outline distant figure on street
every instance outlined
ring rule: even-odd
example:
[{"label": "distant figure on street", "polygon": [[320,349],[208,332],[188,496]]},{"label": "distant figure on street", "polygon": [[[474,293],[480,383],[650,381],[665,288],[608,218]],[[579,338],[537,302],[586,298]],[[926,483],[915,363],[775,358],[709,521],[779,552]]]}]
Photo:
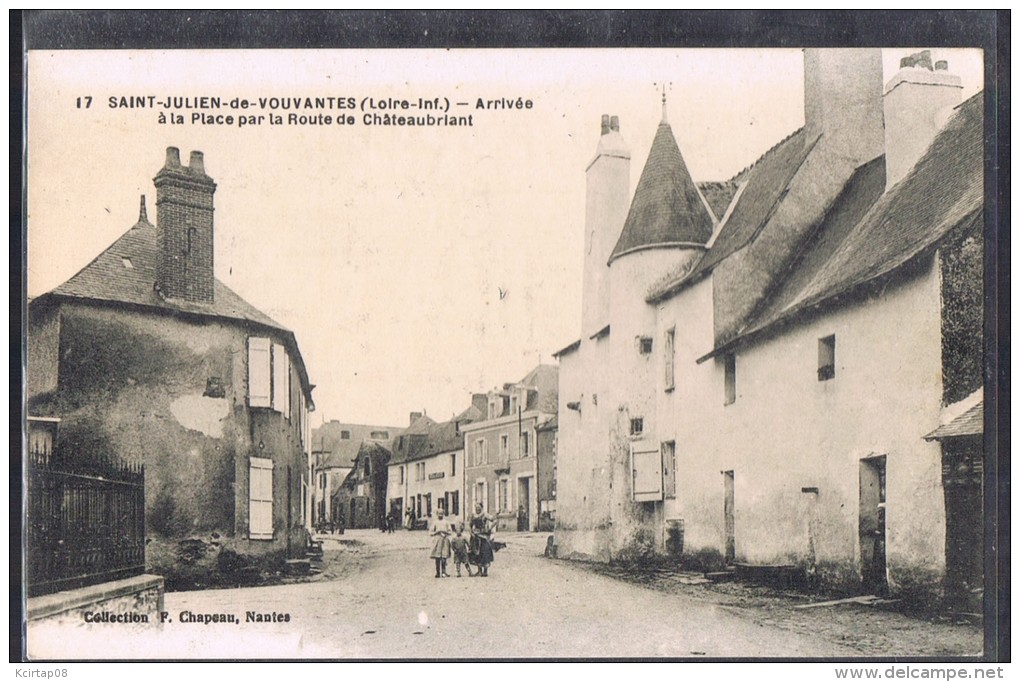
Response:
[{"label": "distant figure on street", "polygon": [[412,530],[414,525],[414,513],[412,509],[408,509],[406,513],[406,519],[405,526],[407,530]]},{"label": "distant figure on street", "polygon": [[455,563],[457,578],[462,576],[461,569],[462,563],[465,567],[469,577],[473,577],[469,555],[470,550],[468,540],[463,536],[464,526],[463,522],[459,524],[453,523],[454,536],[451,540],[451,547]]},{"label": "distant figure on street", "polygon": [[517,514],[517,530],[520,532],[527,531],[527,514],[525,509],[523,505],[520,505]]},{"label": "distant figure on street", "polygon": [[475,512],[470,519],[471,547],[471,562],[478,566],[478,577],[488,577],[488,568],[493,560],[492,534],[494,519],[483,511],[483,506],[479,502],[475,507]]},{"label": "distant figure on street", "polygon": [[447,570],[447,561],[451,554],[450,531],[450,523],[445,520],[444,510],[441,506],[437,511],[436,516],[430,523],[429,533],[433,539],[432,550],[430,556],[435,560],[436,578],[449,577]]}]

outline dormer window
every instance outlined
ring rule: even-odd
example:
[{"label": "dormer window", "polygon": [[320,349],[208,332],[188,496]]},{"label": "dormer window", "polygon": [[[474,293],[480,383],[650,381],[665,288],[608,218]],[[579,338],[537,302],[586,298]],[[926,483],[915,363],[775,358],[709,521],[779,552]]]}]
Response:
[{"label": "dormer window", "polygon": [[123,266],[127,269],[133,269],[133,264],[130,258],[126,257],[121,258]]}]

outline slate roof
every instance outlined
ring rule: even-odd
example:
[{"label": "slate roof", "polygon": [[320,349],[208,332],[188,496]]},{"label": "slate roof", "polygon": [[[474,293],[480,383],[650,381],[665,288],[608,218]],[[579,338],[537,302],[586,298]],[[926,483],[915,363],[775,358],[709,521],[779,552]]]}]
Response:
[{"label": "slate roof", "polygon": [[293,332],[260,311],[218,280],[214,280],[214,300],[210,303],[191,302],[179,299],[165,299],[156,292],[158,249],[157,228],[148,221],[143,200],[142,207],[138,222],[72,277],[49,292],[33,299],[32,304],[44,304],[55,299],[65,298],[104,303],[134,305],[169,314],[183,314],[204,316],[255,324],[281,331],[289,343],[291,356],[295,359],[306,393],[309,397],[312,389]]},{"label": "slate roof", "polygon": [[722,220],[740,184],[733,181],[726,181],[724,182],[698,182],[696,184],[702,195],[708,203],[717,222]]},{"label": "slate roof", "polygon": [[[322,469],[333,468],[352,468],[356,457],[362,443],[371,439],[372,432],[388,432],[389,437],[383,441],[389,441],[403,432],[403,428],[399,427],[352,424],[342,423],[334,420],[312,429],[312,452],[321,453],[318,467]],[[348,431],[351,436],[347,439],[342,438],[342,431]]]},{"label": "slate roof", "polygon": [[982,435],[984,414],[983,399],[959,416],[923,437],[927,440],[940,440],[945,438],[967,436]]},{"label": "slate roof", "polygon": [[659,125],[639,181],[620,237],[610,257],[610,261],[629,251],[652,246],[679,243],[705,244],[711,236],[714,223],[689,173],[668,123],[664,121]]},{"label": "slate roof", "polygon": [[716,265],[751,242],[763,228],[784,196],[791,181],[819,139],[817,135],[809,136],[803,128],[796,131],[770,149],[753,164],[736,175],[727,183],[743,189],[731,213],[711,247],[693,267],[683,269],[654,288],[647,297],[650,302],[662,299],[711,271]]},{"label": "slate roof", "polygon": [[558,409],[558,376],[559,368],[555,365],[540,364],[528,373],[518,384],[529,387],[537,388],[537,394],[529,397],[529,402],[525,409],[556,414]]},{"label": "slate roof", "polygon": [[[904,179],[873,203],[866,212],[861,211],[878,184],[877,170],[863,165],[850,180],[822,223],[809,247],[791,273],[736,336],[699,360],[707,359],[806,310],[813,309],[876,279],[896,271],[932,249],[956,227],[966,228],[981,220],[983,213],[983,124],[982,93],[978,93],[960,105],[924,155]],[[852,219],[863,212],[859,220]]]}]

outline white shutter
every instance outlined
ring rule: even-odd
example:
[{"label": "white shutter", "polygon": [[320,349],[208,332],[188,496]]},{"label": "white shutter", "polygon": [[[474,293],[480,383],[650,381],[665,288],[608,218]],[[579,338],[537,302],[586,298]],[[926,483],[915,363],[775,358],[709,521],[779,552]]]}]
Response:
[{"label": "white shutter", "polygon": [[272,347],[273,381],[273,409],[280,412],[289,419],[289,399],[290,395],[289,376],[289,358],[283,345],[273,343]]},{"label": "white shutter", "polygon": [[659,501],[663,499],[662,481],[662,458],[659,446],[654,443],[644,442],[632,443],[631,454],[633,489],[633,499],[638,502],[653,501]]},{"label": "white shutter", "polygon": [[250,458],[249,495],[249,539],[273,539],[273,463],[271,459],[255,458]]},{"label": "white shutter", "polygon": [[248,341],[248,399],[250,407],[270,407],[270,374],[271,370],[270,343],[268,338],[250,337]]}]

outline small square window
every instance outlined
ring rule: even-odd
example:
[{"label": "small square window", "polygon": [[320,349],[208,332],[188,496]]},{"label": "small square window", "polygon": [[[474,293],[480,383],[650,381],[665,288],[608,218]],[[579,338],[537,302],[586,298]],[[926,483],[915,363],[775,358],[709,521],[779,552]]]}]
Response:
[{"label": "small square window", "polygon": [[350,431],[346,430],[342,430],[341,433],[341,439],[346,440],[350,439],[351,436]]},{"label": "small square window", "polygon": [[652,338],[648,337],[641,337],[639,340],[639,351],[642,355],[646,355],[651,353],[653,348],[653,342]]},{"label": "small square window", "polygon": [[121,258],[123,266],[127,269],[133,269],[133,264],[130,258],[126,257]]},{"label": "small square window", "polygon": [[630,421],[630,434],[634,436],[641,435],[643,432],[643,418],[632,418]]},{"label": "small square window", "polygon": [[729,405],[735,402],[736,398],[735,355],[731,353],[724,356],[724,383],[725,397],[724,404]]},{"label": "small square window", "polygon": [[818,381],[825,381],[834,379],[835,375],[835,336],[831,335],[818,340]]}]

